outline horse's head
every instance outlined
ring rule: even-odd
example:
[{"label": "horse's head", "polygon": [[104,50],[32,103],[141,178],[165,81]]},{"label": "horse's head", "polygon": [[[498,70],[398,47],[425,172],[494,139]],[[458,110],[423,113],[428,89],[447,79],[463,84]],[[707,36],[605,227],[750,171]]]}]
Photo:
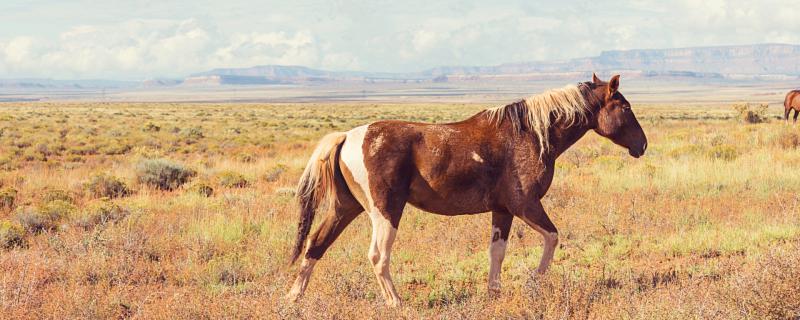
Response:
[{"label": "horse's head", "polygon": [[620,75],[615,75],[607,82],[602,81],[593,74],[593,90],[595,95],[598,99],[599,107],[595,113],[594,119],[595,123],[594,130],[600,135],[609,139],[615,143],[628,149],[630,155],[637,158],[644,154],[647,147],[647,139],[641,127],[634,114],[630,104],[619,91]]}]

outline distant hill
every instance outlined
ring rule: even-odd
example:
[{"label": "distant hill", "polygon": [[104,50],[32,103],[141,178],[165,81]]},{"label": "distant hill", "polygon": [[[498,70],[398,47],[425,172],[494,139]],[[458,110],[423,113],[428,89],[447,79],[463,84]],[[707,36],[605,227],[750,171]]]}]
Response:
[{"label": "distant hill", "polygon": [[313,69],[307,67],[299,66],[264,65],[244,68],[220,68],[200,73],[192,74],[191,77],[214,76],[231,76],[258,77],[278,79],[292,79],[315,78],[331,77],[337,73],[333,72]]},{"label": "distant hill", "polygon": [[23,79],[0,79],[0,88],[13,89],[76,89],[99,88],[133,88],[139,86],[140,82],[134,81],[102,80],[61,80],[34,78],[25,78]]},{"label": "distant hill", "polygon": [[665,49],[650,49],[603,51],[599,56],[573,59],[562,61],[549,61],[509,63],[496,66],[484,67],[467,66],[463,67],[440,67],[422,72],[429,76],[446,75],[466,75],[513,74],[537,72],[569,72],[638,71],[644,74],[715,74],[719,75],[736,74],[767,75],[771,74],[790,75],[800,75],[800,46],[784,44],[760,44],[754,45],[702,47]]},{"label": "distant hill", "polygon": [[18,90],[32,90],[147,87],[303,84],[338,82],[376,83],[381,82],[428,82],[435,83],[465,81],[483,81],[556,80],[584,78],[593,72],[606,73],[622,73],[627,77],[712,79],[723,80],[800,80],[800,45],[778,44],[757,44],[753,45],[718,46],[664,49],[648,49],[604,51],[598,56],[556,61],[538,61],[511,63],[492,66],[442,66],[418,72],[405,73],[336,71],[319,70],[301,66],[266,65],[242,68],[220,68],[194,74],[182,79],[151,79],[140,82],[101,80],[0,79],[0,88],[10,88]]},{"label": "distant hill", "polygon": [[[416,73],[390,73],[331,71],[320,70],[299,66],[260,66],[245,68],[215,69],[192,76],[226,76],[249,77],[254,83],[266,79],[275,83],[293,83],[313,81],[428,81],[432,82],[503,79],[511,77],[517,79],[543,79],[574,78],[576,73],[601,72],[622,72],[635,77],[678,77],[720,79],[739,79],[771,77],[780,79],[800,77],[800,46],[784,44],[759,44],[755,45],[722,46],[664,49],[648,49],[603,51],[599,56],[556,61],[539,61],[503,64],[495,66],[443,66]],[[221,81],[220,84],[235,84],[229,81]]]}]

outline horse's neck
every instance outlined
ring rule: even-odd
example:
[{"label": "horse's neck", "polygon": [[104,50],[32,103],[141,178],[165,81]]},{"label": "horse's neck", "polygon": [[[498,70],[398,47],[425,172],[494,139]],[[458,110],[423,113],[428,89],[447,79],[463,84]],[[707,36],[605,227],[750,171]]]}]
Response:
[{"label": "horse's neck", "polygon": [[550,132],[551,146],[550,150],[546,152],[546,158],[552,159],[553,161],[564,152],[573,145],[587,133],[589,129],[589,127],[585,125],[574,125],[566,128],[560,127],[556,127]]}]

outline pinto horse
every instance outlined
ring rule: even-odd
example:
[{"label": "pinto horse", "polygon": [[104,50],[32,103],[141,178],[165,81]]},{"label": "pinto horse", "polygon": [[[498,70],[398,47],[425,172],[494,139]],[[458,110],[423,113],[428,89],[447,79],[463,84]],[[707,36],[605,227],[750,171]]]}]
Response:
[{"label": "pinto horse", "polygon": [[[304,293],[315,264],[344,229],[361,213],[366,211],[371,221],[372,237],[368,255],[385,301],[390,306],[397,306],[401,302],[389,273],[391,250],[406,203],[428,212],[451,216],[492,212],[492,236],[489,249],[490,265],[487,290],[494,293],[500,290],[500,271],[513,218],[519,219],[544,236],[544,251],[536,272],[543,273],[548,269],[558,242],[558,231],[547,215],[540,201],[552,183],[556,158],[591,130],[627,149],[630,155],[637,158],[644,154],[647,144],[646,137],[627,100],[618,90],[620,82],[617,74],[606,83],[593,75],[592,81],[553,90],[503,106],[485,110],[461,122],[445,124],[431,124],[400,121],[381,121],[325,136],[315,149],[301,177],[297,191],[300,207],[299,225],[291,263],[304,253],[299,274],[286,298],[294,302]],[[318,229],[307,239],[315,213],[322,205],[332,209]]]},{"label": "pinto horse", "polygon": [[785,98],[784,104],[785,108],[785,121],[788,122],[790,113],[794,109],[793,123],[796,123],[800,112],[800,90],[793,90],[788,92]]}]

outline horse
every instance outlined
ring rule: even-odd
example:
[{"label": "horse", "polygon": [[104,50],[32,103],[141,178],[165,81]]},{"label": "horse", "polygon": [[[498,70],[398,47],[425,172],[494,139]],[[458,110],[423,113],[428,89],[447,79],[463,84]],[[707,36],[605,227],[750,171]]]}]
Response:
[{"label": "horse", "polygon": [[796,123],[798,118],[798,114],[800,114],[800,90],[790,90],[786,95],[784,102],[785,112],[784,114],[785,122],[788,122],[790,113],[794,108],[793,122]]},{"label": "horse", "polygon": [[[387,306],[397,306],[402,303],[389,273],[391,251],[405,205],[410,204],[426,212],[450,216],[492,212],[492,235],[489,248],[488,290],[492,295],[500,291],[500,273],[513,218],[517,218],[540,233],[544,239],[544,250],[536,272],[542,274],[548,269],[558,242],[558,232],[540,201],[552,183],[556,159],[590,130],[627,149],[630,155],[637,158],[643,155],[647,146],[647,139],[629,103],[619,91],[620,77],[616,74],[606,83],[593,74],[592,80],[552,90],[506,105],[484,110],[463,121],[444,124],[434,124],[399,121],[380,121],[324,136],[314,150],[300,179],[296,193],[300,209],[297,235],[291,258],[290,266],[304,253],[298,275],[285,298],[294,303],[303,295],[315,264],[339,235],[359,214],[366,211],[371,221],[372,233],[368,256]],[[315,232],[308,238],[315,212],[321,207],[328,207],[329,214]]]}]

